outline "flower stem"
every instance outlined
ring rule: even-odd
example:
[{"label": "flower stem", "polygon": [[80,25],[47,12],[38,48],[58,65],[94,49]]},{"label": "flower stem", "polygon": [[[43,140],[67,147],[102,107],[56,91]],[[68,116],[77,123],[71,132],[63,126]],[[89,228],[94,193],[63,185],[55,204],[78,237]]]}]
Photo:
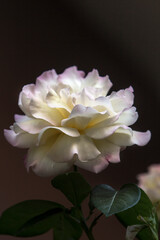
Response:
[{"label": "flower stem", "polygon": [[82,228],[86,234],[89,240],[95,240],[92,233],[92,229],[91,229],[87,226],[86,219],[84,217],[81,205],[79,207],[79,213],[80,219],[79,217],[80,223]]},{"label": "flower stem", "polygon": [[78,172],[78,169],[76,165],[72,166],[74,167],[74,172]]},{"label": "flower stem", "polygon": [[84,219],[83,220],[82,218],[81,225],[89,240],[94,240],[94,238],[92,232],[88,227]]},{"label": "flower stem", "polygon": [[98,220],[102,215],[103,217],[103,213],[100,214],[95,218],[91,224],[90,229],[89,227],[90,231],[92,231],[92,229],[96,224]]}]

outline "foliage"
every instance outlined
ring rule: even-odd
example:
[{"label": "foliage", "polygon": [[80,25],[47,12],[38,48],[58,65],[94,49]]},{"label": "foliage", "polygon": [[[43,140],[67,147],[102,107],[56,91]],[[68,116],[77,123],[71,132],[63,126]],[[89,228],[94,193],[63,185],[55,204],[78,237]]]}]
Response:
[{"label": "foliage", "polygon": [[[0,234],[4,234],[21,237],[29,237],[39,235],[53,229],[54,233],[54,240],[79,240],[83,230],[90,240],[94,240],[92,230],[101,216],[104,215],[108,217],[115,214],[121,223],[126,227],[127,227],[126,240],[133,240],[137,233],[140,240],[158,240],[158,223],[156,213],[152,204],[147,195],[134,184],[126,184],[118,191],[107,185],[103,184],[96,186],[92,190],[90,186],[82,176],[82,175],[76,172],[72,172],[57,176],[52,181],[52,186],[61,191],[72,204],[72,207],[69,209],[64,206],[54,202],[43,200],[30,200],[19,203],[9,208],[3,212],[0,218]],[[84,218],[81,204],[89,195],[89,204],[90,212],[87,219]],[[94,217],[89,227],[87,221],[92,214]],[[96,208],[101,212],[98,216],[94,216],[94,210]]]}]

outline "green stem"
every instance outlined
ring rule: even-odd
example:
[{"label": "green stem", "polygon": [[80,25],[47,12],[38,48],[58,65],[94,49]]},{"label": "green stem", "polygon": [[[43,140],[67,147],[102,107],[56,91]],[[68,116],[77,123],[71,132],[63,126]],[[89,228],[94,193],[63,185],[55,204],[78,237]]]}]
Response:
[{"label": "green stem", "polygon": [[89,240],[94,240],[94,238],[92,232],[88,227],[84,219],[81,220],[81,225]]},{"label": "green stem", "polygon": [[72,166],[74,167],[74,172],[78,172],[78,169],[76,165]]},{"label": "green stem", "polygon": [[153,237],[154,235],[154,240],[159,240],[158,237],[158,233],[155,225],[157,224],[155,223],[151,222],[153,223],[150,222],[145,218],[141,216],[139,216],[139,220],[140,220],[145,223],[145,225],[149,228],[152,233]]},{"label": "green stem", "polygon": [[91,232],[92,230],[92,229],[97,223],[98,219],[102,216],[103,216],[103,213],[100,214],[95,218],[91,224],[89,229],[90,229]]},{"label": "green stem", "polygon": [[158,234],[156,230],[152,228],[150,228],[151,231],[153,235],[155,240],[158,240]]},{"label": "green stem", "polygon": [[82,228],[86,234],[89,240],[95,240],[92,233],[92,229],[88,228],[86,221],[86,218],[85,220],[83,213],[81,205],[80,207],[79,205],[80,217],[81,215],[80,219],[80,223]]}]

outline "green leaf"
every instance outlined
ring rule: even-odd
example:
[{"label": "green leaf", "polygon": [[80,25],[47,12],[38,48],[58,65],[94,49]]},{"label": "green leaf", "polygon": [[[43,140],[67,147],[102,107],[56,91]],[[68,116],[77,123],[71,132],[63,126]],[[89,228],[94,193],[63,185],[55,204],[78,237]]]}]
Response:
[{"label": "green leaf", "polygon": [[71,216],[68,214],[61,214],[57,222],[58,228],[57,226],[54,230],[54,240],[77,240],[81,237],[82,231],[81,225],[80,225],[79,221],[75,221],[75,219]]},{"label": "green leaf", "polygon": [[27,237],[39,235],[44,233],[51,229],[55,226],[57,226],[57,219],[62,212],[64,212],[64,207],[61,205],[57,203],[49,201],[41,200],[29,200],[17,204],[9,208],[3,212],[0,218],[0,234],[4,234],[8,235],[17,236]]},{"label": "green leaf", "polygon": [[83,214],[80,208],[74,207],[72,207],[69,211],[71,212],[69,212],[71,217],[77,221],[79,223],[80,223],[83,217]]},{"label": "green leaf", "polygon": [[141,194],[139,189],[136,185],[132,184],[128,184],[123,186],[119,191],[117,191],[108,185],[102,184],[103,185],[99,185],[94,188],[91,193],[91,198],[90,200],[93,205],[103,213],[107,217],[125,210],[132,207],[133,206],[138,202],[140,198],[140,194]]},{"label": "green leaf", "polygon": [[82,176],[82,175],[76,172],[70,172],[72,173],[68,173],[55,177],[52,181],[52,185],[56,188],[60,190],[74,206],[79,206],[81,203],[88,195],[91,190],[91,188],[90,186],[85,180]]},{"label": "green leaf", "polygon": [[150,200],[143,190],[141,190],[141,197],[139,201],[136,205],[131,208],[126,210],[126,211],[116,214],[116,215],[119,220],[125,227],[133,225],[140,225],[138,224],[144,225],[144,224],[148,226],[147,228],[141,230],[137,235],[138,239],[143,240],[154,240],[158,239],[158,221],[156,213],[154,208]]}]

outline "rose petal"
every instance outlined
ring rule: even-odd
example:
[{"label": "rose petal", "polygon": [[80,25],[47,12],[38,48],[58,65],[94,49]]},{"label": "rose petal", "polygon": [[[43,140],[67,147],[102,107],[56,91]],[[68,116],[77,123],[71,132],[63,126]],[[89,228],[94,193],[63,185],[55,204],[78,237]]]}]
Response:
[{"label": "rose petal", "polygon": [[134,107],[130,107],[132,108],[126,109],[123,111],[122,112],[119,117],[119,118],[116,122],[116,124],[126,124],[124,125],[129,126],[133,124],[137,121],[138,117],[138,113],[136,112],[136,108]]},{"label": "rose petal", "polygon": [[116,129],[116,131],[110,136],[109,136],[107,140],[112,143],[118,146],[125,147],[125,146],[129,146],[133,145],[132,141],[131,141],[133,134],[133,130],[132,132],[131,128],[118,128],[120,129]]},{"label": "rose petal", "polygon": [[60,91],[60,95],[59,95],[52,89],[47,93],[46,98],[46,102],[49,107],[53,108],[57,108],[64,109],[64,114],[65,112],[64,118],[68,117],[73,107],[73,104],[72,99],[69,93],[69,90],[68,92],[68,96],[67,93],[67,89],[61,89]]},{"label": "rose petal", "polygon": [[130,146],[134,144],[141,146],[143,146],[147,144],[151,137],[151,135],[150,131],[145,132],[141,132],[133,131],[131,133],[131,130],[123,129],[119,128],[114,134],[108,138],[108,142],[109,141],[113,143],[120,146]]},{"label": "rose petal", "polygon": [[133,136],[131,140],[133,144],[140,145],[138,146],[143,146],[145,145],[150,141],[151,137],[151,133],[148,129],[148,131],[144,132],[133,131]]},{"label": "rose petal", "polygon": [[81,84],[82,86],[82,81],[84,74],[84,72],[82,71],[77,70],[77,67],[73,66],[74,67],[67,68],[63,73],[59,75],[58,80],[59,82],[64,84],[68,86],[70,86],[70,88],[76,92],[82,89]]},{"label": "rose petal", "polygon": [[80,135],[78,131],[76,130],[78,129],[70,128],[59,127],[55,127],[49,126],[51,127],[46,127],[41,130],[38,137],[38,144],[43,145],[41,144],[45,144],[45,142],[49,139],[56,137],[57,138],[59,134],[63,133],[71,137],[76,138],[74,137],[79,137]]},{"label": "rose petal", "polygon": [[108,111],[106,112],[110,113],[108,114],[112,116],[112,115],[116,113],[115,112],[113,108],[111,103],[110,98],[109,96],[105,97],[101,96],[101,97],[96,98],[94,102],[94,104],[92,104],[93,107],[97,109],[97,105],[98,106],[104,107],[102,108]]},{"label": "rose petal", "polygon": [[43,102],[32,100],[30,104],[30,111],[33,117],[47,121],[53,125],[58,126],[60,125],[61,121],[63,118],[63,114],[62,112],[61,114],[61,109],[63,113],[63,110],[64,109],[56,108],[51,108],[47,106],[48,105]]},{"label": "rose petal", "polygon": [[75,100],[75,104],[77,105],[81,104],[80,105],[86,106],[84,107],[91,106],[95,103],[95,98],[93,94],[89,92],[84,88],[82,91],[76,94],[74,93],[71,95],[73,96]]},{"label": "rose petal", "polygon": [[52,176],[56,177],[57,175],[62,174],[68,171],[69,171],[73,164],[72,162],[68,162],[62,163],[53,162],[52,160],[47,160],[46,162],[44,158],[43,161],[35,162],[33,166],[31,166],[33,171],[39,176],[44,177],[48,177]]},{"label": "rose petal", "polygon": [[91,159],[96,158],[99,154],[100,156],[100,152],[96,147],[94,143],[91,139],[84,135],[81,135],[77,141],[77,151],[78,157],[80,161],[89,161]]},{"label": "rose petal", "polygon": [[105,167],[107,167],[109,163],[108,162],[104,157],[100,156],[99,155],[96,159],[92,159],[91,161],[86,162],[82,162],[78,160],[76,160],[74,164],[79,167],[86,170],[96,173],[98,173],[105,169],[107,168]]},{"label": "rose petal", "polygon": [[28,117],[24,115],[17,115],[16,113],[15,118],[15,120],[18,126],[25,131],[29,133],[34,134],[39,133],[41,129],[50,125],[50,123],[44,120],[37,119]]},{"label": "rose petal", "polygon": [[148,171],[151,173],[156,174],[160,174],[160,164],[156,163],[158,164],[153,164],[148,167]]},{"label": "rose petal", "polygon": [[35,85],[33,84],[29,84],[25,86],[24,86],[20,94],[19,93],[19,97],[18,104],[21,109],[26,115],[31,116],[30,112],[30,108],[29,107],[32,97],[34,97],[35,91]]},{"label": "rose petal", "polygon": [[[73,158],[76,153],[80,161],[89,161],[89,160],[97,157],[100,153],[92,141],[92,140],[87,137],[82,135],[82,136],[75,138],[70,137],[66,135],[60,135],[55,142],[50,151],[49,154],[50,158],[52,155],[54,159],[54,161],[59,162],[64,162],[69,161]],[[62,145],[63,147],[63,152],[62,149]]]},{"label": "rose petal", "polygon": [[115,133],[115,130],[116,132],[119,128],[126,129],[130,129],[124,125],[112,125],[114,126],[102,127],[97,127],[97,128],[95,127],[86,129],[85,132],[87,136],[92,138],[95,139],[102,139],[107,138]]},{"label": "rose petal", "polygon": [[84,87],[93,94],[95,98],[99,97],[100,96],[106,96],[106,95],[110,89],[112,85],[111,81],[110,81],[108,76],[102,77],[100,77],[98,71],[94,69],[91,71],[93,72],[89,72],[85,79],[84,83]]},{"label": "rose petal", "polygon": [[44,177],[54,176],[54,177],[59,174],[63,173],[69,170],[73,164],[73,162],[72,161],[65,163],[58,163],[54,162],[52,158],[49,158],[47,154],[50,148],[50,145],[44,145],[42,146],[33,148],[30,150],[29,150],[26,162],[27,163],[27,167],[29,170],[30,166],[34,172],[38,175]]},{"label": "rose petal", "polygon": [[120,147],[107,141],[107,139],[103,139],[105,140],[94,140],[94,142],[96,146],[98,149],[108,162],[116,163],[120,162],[120,157],[119,155],[120,151]]},{"label": "rose petal", "polygon": [[47,92],[48,89],[54,88],[57,83],[57,78],[58,76],[54,69],[51,70],[47,71],[46,71],[39,76],[36,81],[36,85],[37,89],[41,90],[39,91],[44,91],[44,88]]},{"label": "rose petal", "polygon": [[124,110],[122,109],[129,108],[133,105],[134,96],[133,92],[133,88],[131,87],[128,88],[124,90],[121,90],[117,92],[113,92],[110,96],[111,97],[109,97],[112,104],[112,106],[115,112],[120,112]]},{"label": "rose petal", "polygon": [[81,130],[87,127],[87,126],[91,119],[94,115],[98,114],[98,112],[92,108],[88,107],[84,107],[83,105],[76,105],[73,109],[68,119],[63,119],[61,123],[63,125],[61,126],[70,127],[76,128],[80,130]]},{"label": "rose petal", "polygon": [[4,135],[8,142],[15,147],[23,148],[27,148],[31,147],[31,146],[36,144],[37,138],[37,134],[29,134],[25,132],[17,133],[16,133],[12,130],[6,130],[5,128],[4,133]]},{"label": "rose petal", "polygon": [[57,76],[58,76],[55,71],[56,70],[49,70],[51,71],[47,71],[41,74],[36,80],[35,88],[36,92],[39,96],[39,93],[44,102],[46,101],[46,96],[51,89],[56,88],[57,84],[58,84],[57,80]]}]

